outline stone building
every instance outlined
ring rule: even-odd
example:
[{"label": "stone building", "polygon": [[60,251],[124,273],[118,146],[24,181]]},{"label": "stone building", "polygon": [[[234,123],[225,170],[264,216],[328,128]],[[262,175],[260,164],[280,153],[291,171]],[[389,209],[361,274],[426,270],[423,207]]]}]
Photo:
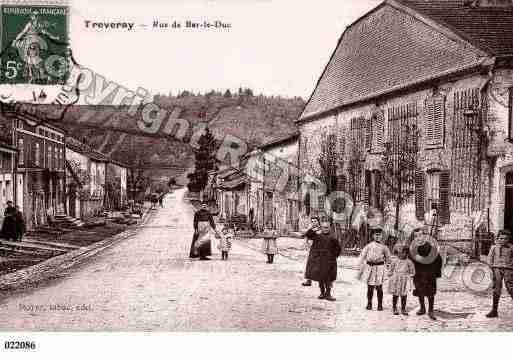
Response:
[{"label": "stone building", "polygon": [[0,222],[0,227],[3,220],[3,215],[4,211],[7,206],[7,201],[11,201],[15,202],[15,197],[13,180],[15,177],[15,161],[16,149],[13,145],[13,131],[12,120],[4,118],[0,116],[0,214],[2,214]]},{"label": "stone building", "polygon": [[297,145],[298,133],[268,140],[267,142],[247,153],[241,160],[239,168],[228,168],[220,170],[217,174],[217,192],[218,206],[220,210],[220,217],[224,219],[241,216],[245,217],[248,222],[252,222],[255,230],[262,231],[265,225],[269,224],[283,234],[293,231],[297,231],[298,227],[299,206],[297,186],[298,180],[297,176],[288,176],[290,167],[296,168],[298,152]]},{"label": "stone building", "polygon": [[103,154],[95,150],[85,142],[69,137],[66,144],[67,148],[66,155],[66,164],[68,179],[67,202],[68,214],[73,217],[80,218],[90,217],[99,214],[104,207],[106,179],[106,168],[109,158]]},{"label": "stone building", "polygon": [[244,217],[247,221],[249,218],[249,196],[251,185],[248,176],[244,173],[245,167],[245,162],[242,162],[240,168],[225,168],[218,171],[216,178],[216,193],[217,204],[219,211],[219,217],[224,220],[229,221],[237,217]]},{"label": "stone building", "polygon": [[15,119],[15,132],[17,148],[16,175],[15,191],[16,195],[16,202],[25,215],[28,229],[47,224],[49,217],[64,213],[65,189],[66,184],[65,171],[65,132],[57,127],[41,121],[36,117],[18,114]]},{"label": "stone building", "polygon": [[106,190],[106,205],[107,208],[116,209],[121,209],[127,204],[128,198],[127,188],[128,172],[128,167],[122,163],[109,158],[106,167]]},{"label": "stone building", "polygon": [[299,222],[299,200],[297,188],[298,180],[290,170],[297,167],[298,153],[298,139],[299,135],[296,133],[269,140],[258,148],[261,155],[259,161],[263,179],[261,187],[262,197],[262,213],[258,212],[264,225],[271,224],[273,228],[284,234],[298,230]]},{"label": "stone building", "polygon": [[[310,175],[321,179],[332,190],[342,190],[350,194],[356,204],[382,211],[386,222],[393,223],[395,219],[394,193],[398,191],[397,182],[387,170],[400,163],[401,154],[409,156],[411,164],[403,167],[406,175],[400,189],[406,199],[399,208],[400,225],[420,226],[431,223],[430,210],[435,207],[439,213],[440,237],[452,240],[467,239],[472,236],[473,223],[482,223],[494,232],[503,228],[513,229],[513,128],[512,123],[513,53],[513,7],[510,1],[468,1],[386,0],[353,23],[344,31],[307,104],[297,123],[300,131],[299,146],[299,165],[302,176]],[[303,190],[301,218],[305,221],[311,205],[308,191]],[[323,170],[320,159],[332,156],[330,171]]]}]

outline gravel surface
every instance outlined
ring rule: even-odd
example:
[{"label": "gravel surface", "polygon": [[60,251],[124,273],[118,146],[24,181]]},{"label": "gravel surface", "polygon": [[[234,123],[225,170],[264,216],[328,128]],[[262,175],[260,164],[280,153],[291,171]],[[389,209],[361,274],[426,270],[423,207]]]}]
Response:
[{"label": "gravel surface", "polygon": [[383,312],[365,311],[365,287],[355,279],[356,271],[342,267],[333,292],[339,301],[333,303],[317,299],[318,291],[316,287],[301,287],[305,261],[277,256],[273,265],[267,264],[265,256],[243,242],[235,241],[228,261],[222,261],[213,244],[214,254],[211,261],[189,260],[188,254],[192,233],[192,206],[183,200],[183,190],[179,190],[165,200],[168,207],[154,212],[148,222],[138,232],[77,266],[67,269],[56,278],[28,291],[5,295],[0,301],[0,330],[6,330],[173,331],[338,331],[431,330],[510,330],[513,326],[513,307],[511,299],[504,296],[500,310],[501,318],[497,320],[487,319],[483,316],[489,309],[489,297],[488,293],[477,295],[468,291],[442,291],[438,297],[438,322],[430,321],[426,316],[418,317],[414,312],[417,306],[414,297],[409,298],[410,317],[391,315],[391,298],[386,294]]}]

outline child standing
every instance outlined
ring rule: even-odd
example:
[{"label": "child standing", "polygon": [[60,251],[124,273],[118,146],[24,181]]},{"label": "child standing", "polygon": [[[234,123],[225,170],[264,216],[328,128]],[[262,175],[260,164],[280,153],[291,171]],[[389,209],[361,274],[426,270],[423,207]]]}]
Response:
[{"label": "child standing", "polygon": [[234,236],[230,229],[226,227],[223,227],[221,235],[219,241],[218,248],[221,252],[222,258],[222,260],[227,260],[228,258],[228,252],[231,250],[232,240]]},{"label": "child standing", "polygon": [[397,245],[394,250],[394,254],[396,254],[398,258],[392,262],[389,272],[388,293],[393,295],[393,311],[394,315],[400,315],[397,306],[398,298],[401,297],[401,314],[408,315],[406,309],[407,295],[410,290],[412,278],[415,273],[414,263],[408,258],[408,247],[404,245]]},{"label": "child standing", "polygon": [[513,299],[513,246],[511,242],[511,233],[507,230],[501,230],[498,234],[495,244],[491,247],[488,258],[488,262],[493,270],[493,295],[492,310],[485,316],[489,318],[494,318],[498,317],[498,308],[504,280],[507,291]]},{"label": "child standing", "polygon": [[278,253],[277,242],[276,240],[278,236],[276,231],[272,229],[272,225],[268,223],[265,230],[262,235],[263,237],[263,243],[262,248],[263,252],[267,255],[268,260],[267,261],[268,264],[273,264],[274,256]]},{"label": "child standing", "polygon": [[359,276],[367,285],[367,310],[372,310],[372,302],[374,290],[376,288],[378,303],[377,310],[382,312],[383,288],[386,266],[384,265],[390,263],[390,251],[383,243],[382,228],[374,228],[371,235],[372,241],[363,248],[360,258],[360,271]]}]

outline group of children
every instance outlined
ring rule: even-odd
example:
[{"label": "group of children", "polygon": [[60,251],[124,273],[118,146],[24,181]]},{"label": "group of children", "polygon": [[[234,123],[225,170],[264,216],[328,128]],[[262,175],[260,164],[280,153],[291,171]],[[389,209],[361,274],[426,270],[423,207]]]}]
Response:
[{"label": "group of children", "polygon": [[[389,278],[388,283],[388,293],[392,295],[393,313],[399,315],[397,307],[399,296],[401,300],[401,313],[407,316],[406,306],[408,293],[413,292],[419,299],[420,308],[417,314],[422,315],[426,313],[425,298],[428,298],[428,315],[431,319],[436,320],[434,313],[434,303],[437,286],[437,278],[441,278],[442,260],[436,249],[436,245],[428,240],[421,240],[415,243],[401,244],[394,247],[394,254],[398,257],[392,261],[388,247],[382,243],[382,233],[380,229],[375,229],[372,235],[372,241],[362,251],[360,259],[360,267],[359,278],[367,283],[367,310],[372,310],[372,303],[374,288],[377,292],[377,311],[383,310],[382,302],[383,298],[383,285],[386,271]],[[513,237],[511,231],[503,230],[498,233],[495,243],[490,250],[487,261],[493,272],[493,286],[492,309],[485,317],[492,318],[497,318],[499,305],[503,284],[513,300]]]},{"label": "group of children", "polygon": [[[434,300],[436,293],[436,280],[441,276],[442,260],[436,249],[435,245],[426,239],[413,243],[397,244],[394,248],[395,259],[393,260],[389,249],[383,242],[383,237],[381,228],[375,228],[372,233],[372,241],[363,248],[360,258],[360,267],[359,278],[367,284],[367,310],[372,310],[372,304],[374,289],[377,293],[377,311],[383,311],[383,284],[388,276],[388,293],[392,295],[393,315],[408,315],[406,308],[408,293],[413,292],[419,299],[420,308],[416,315],[426,315],[425,298],[428,297],[429,307],[427,313],[432,320],[436,320],[434,313]],[[399,297],[401,301],[401,313],[397,308]],[[409,253],[411,248],[414,248],[413,253]]]},{"label": "group of children", "polygon": [[[423,315],[427,313],[432,320],[436,320],[434,313],[434,301],[437,289],[437,278],[441,278],[442,264],[442,259],[436,248],[436,244],[431,243],[428,236],[415,243],[402,243],[393,247],[394,260],[388,248],[383,242],[383,234],[381,228],[375,228],[371,235],[372,241],[364,247],[361,253],[358,278],[367,284],[367,310],[372,310],[373,304],[374,290],[377,295],[377,311],[383,311],[383,284],[388,277],[387,291],[392,297],[392,310],[394,315],[408,315],[406,308],[408,294],[412,292],[419,300],[420,308],[416,315]],[[489,319],[498,317],[498,307],[504,281],[508,293],[513,298],[513,237],[510,231],[504,230],[499,232],[495,244],[491,247],[488,257],[488,263],[493,271],[493,289],[492,310],[486,315]],[[263,239],[262,250],[267,256],[267,263],[272,264],[275,256],[278,252],[277,241],[277,232],[268,225],[262,235]],[[227,260],[234,234],[229,228],[225,227],[222,232],[218,247],[221,252],[223,260]],[[425,297],[428,301],[428,309],[426,312]],[[397,310],[400,298],[401,311]]]},{"label": "group of children", "polygon": [[[267,257],[267,263],[270,264],[274,263],[274,257],[278,252],[277,241],[278,235],[276,231],[272,229],[272,225],[268,225],[262,234],[263,240],[262,247],[262,251]],[[234,230],[226,226],[222,228],[221,234],[219,239],[218,248],[221,253],[221,260],[228,260],[228,254],[231,249],[232,243],[234,236]]]}]

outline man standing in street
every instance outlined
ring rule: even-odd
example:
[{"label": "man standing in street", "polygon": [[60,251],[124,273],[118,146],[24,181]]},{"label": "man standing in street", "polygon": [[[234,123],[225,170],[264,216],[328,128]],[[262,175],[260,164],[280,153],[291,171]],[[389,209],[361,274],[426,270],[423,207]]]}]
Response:
[{"label": "man standing in street", "polygon": [[308,260],[306,274],[306,278],[315,281],[319,283],[320,292],[319,299],[325,299],[329,301],[333,301],[337,300],[331,295],[332,283],[337,279],[337,259],[341,252],[340,243],[332,233],[331,230],[331,225],[328,219],[323,219],[321,223],[321,233],[316,235],[313,239],[313,242]]}]

